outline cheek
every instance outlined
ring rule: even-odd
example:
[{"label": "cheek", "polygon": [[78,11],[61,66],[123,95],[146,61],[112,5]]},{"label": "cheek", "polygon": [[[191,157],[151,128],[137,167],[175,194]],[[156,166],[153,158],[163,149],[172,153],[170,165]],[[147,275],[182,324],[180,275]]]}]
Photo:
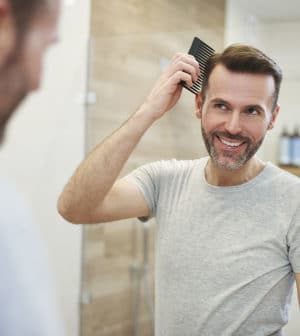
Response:
[{"label": "cheek", "polygon": [[31,90],[35,90],[39,88],[42,70],[43,56],[43,50],[40,48],[34,48],[36,49],[31,49],[31,51],[26,54],[24,60],[24,71],[26,75],[29,89]]},{"label": "cheek", "polygon": [[214,113],[207,112],[203,114],[202,119],[202,126],[207,133],[208,133],[215,130],[220,130],[224,124],[224,120],[219,116]]},{"label": "cheek", "polygon": [[267,126],[266,128],[265,124],[258,124],[248,130],[249,134],[251,134],[254,139],[257,140],[261,140],[265,135],[267,131]]},{"label": "cheek", "polygon": [[[268,126],[265,121],[261,120],[251,121],[247,121],[243,120],[245,121],[241,121],[241,135],[251,138],[255,142],[260,141],[265,135],[267,131]],[[214,114],[215,113],[207,113],[202,116],[202,127],[206,133],[208,135],[215,131],[223,132],[225,131],[226,117]]]},{"label": "cheek", "polygon": [[40,83],[42,72],[42,68],[44,56],[47,47],[46,38],[47,37],[42,30],[40,31],[35,30],[30,33],[27,38],[26,41],[23,60],[24,68],[24,73],[27,79],[28,90],[35,90],[40,87]]}]

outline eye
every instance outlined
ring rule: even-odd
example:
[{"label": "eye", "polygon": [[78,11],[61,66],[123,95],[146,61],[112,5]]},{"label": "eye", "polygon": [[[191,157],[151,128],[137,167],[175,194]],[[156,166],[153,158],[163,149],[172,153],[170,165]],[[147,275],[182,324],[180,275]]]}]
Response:
[{"label": "eye", "polygon": [[250,107],[246,109],[246,114],[256,116],[254,115],[259,115],[260,111],[258,108],[254,107]]},{"label": "eye", "polygon": [[224,111],[227,110],[227,106],[225,104],[221,103],[217,103],[213,106],[217,109],[222,110]]}]

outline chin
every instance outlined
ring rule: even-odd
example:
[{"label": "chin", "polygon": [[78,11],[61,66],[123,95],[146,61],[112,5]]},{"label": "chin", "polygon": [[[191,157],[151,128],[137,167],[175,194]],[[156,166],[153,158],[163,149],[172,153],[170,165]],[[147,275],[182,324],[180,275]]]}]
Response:
[{"label": "chin", "polygon": [[37,72],[28,77],[28,87],[29,91],[35,91],[40,89],[41,85],[42,76],[40,71],[37,71]]},{"label": "chin", "polygon": [[235,171],[238,170],[243,167],[244,163],[230,162],[231,163],[225,162],[217,162],[218,167],[225,170]]},{"label": "chin", "polygon": [[211,158],[215,165],[221,169],[233,171],[238,170],[244,166],[248,160],[244,157],[236,158],[236,160],[224,157],[216,157],[212,152]]},{"label": "chin", "polygon": [[36,91],[40,89],[40,80],[35,80],[37,81],[32,82],[29,88],[29,92],[31,92]]}]

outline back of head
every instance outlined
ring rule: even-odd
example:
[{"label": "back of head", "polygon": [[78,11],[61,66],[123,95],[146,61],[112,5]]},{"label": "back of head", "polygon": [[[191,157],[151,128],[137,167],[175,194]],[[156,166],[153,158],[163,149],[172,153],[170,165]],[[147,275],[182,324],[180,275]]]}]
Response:
[{"label": "back of head", "polygon": [[270,75],[274,78],[275,89],[273,97],[273,110],[277,103],[282,77],[282,70],[274,61],[258,49],[248,45],[239,44],[235,44],[228,47],[221,53],[211,56],[208,61],[205,70],[205,76],[202,88],[202,98],[205,99],[205,93],[208,87],[209,82],[209,78],[214,68],[219,64],[223,65],[229,70],[233,72],[256,74],[261,74]]}]

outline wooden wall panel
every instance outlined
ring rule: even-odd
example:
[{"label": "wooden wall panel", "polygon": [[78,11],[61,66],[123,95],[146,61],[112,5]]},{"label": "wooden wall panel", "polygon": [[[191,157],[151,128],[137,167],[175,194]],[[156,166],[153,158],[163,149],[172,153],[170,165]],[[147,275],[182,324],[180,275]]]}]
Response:
[{"label": "wooden wall panel", "polygon": [[[172,57],[175,52],[184,52],[188,50],[194,36],[198,36],[208,42],[217,50],[221,50],[223,46],[224,22],[224,0],[213,0],[209,1],[199,0],[154,0],[150,1],[134,0],[123,1],[119,0],[104,1],[100,0],[92,0],[91,32],[93,48],[91,70],[90,89],[97,93],[97,103],[88,109],[88,132],[87,136],[88,148],[91,149],[105,137],[120,126],[139,106],[161,72],[161,64]],[[136,287],[134,265],[142,262],[143,238],[142,225],[135,219],[85,227],[83,250],[84,265],[83,270],[83,288],[86,301],[82,306],[82,336],[92,336],[133,335],[134,321],[134,304],[136,297]],[[189,92],[185,91],[176,107],[152,127],[143,138],[124,169],[123,174],[147,162],[175,157],[179,159],[196,158],[205,155],[201,134],[199,121],[194,117],[194,96]],[[152,335],[151,322],[145,301],[145,294],[143,290],[142,297],[140,336]],[[150,274],[151,294],[154,290],[155,223],[152,219],[150,226]]]}]

